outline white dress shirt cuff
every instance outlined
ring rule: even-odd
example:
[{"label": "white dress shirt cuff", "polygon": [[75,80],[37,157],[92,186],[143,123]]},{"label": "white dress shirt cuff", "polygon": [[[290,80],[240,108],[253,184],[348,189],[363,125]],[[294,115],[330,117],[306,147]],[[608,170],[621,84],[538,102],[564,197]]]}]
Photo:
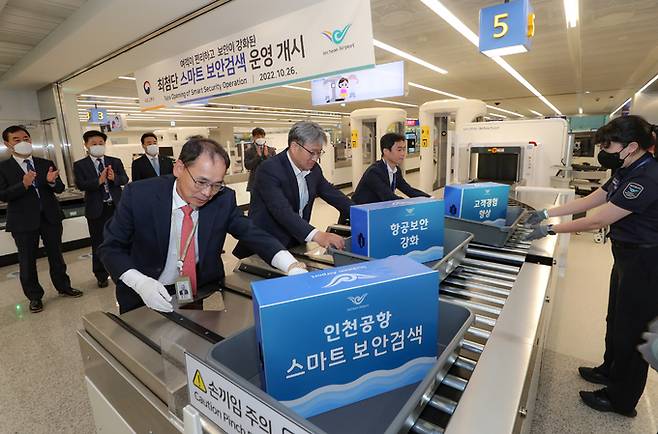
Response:
[{"label": "white dress shirt cuff", "polygon": [[312,241],[315,235],[319,232],[318,229],[313,229],[307,236],[305,240],[307,242],[308,242]]},{"label": "white dress shirt cuff", "polygon": [[129,269],[120,276],[120,280],[124,282],[128,286],[133,289],[135,289],[139,283],[143,281],[147,276],[135,269]]},{"label": "white dress shirt cuff", "polygon": [[276,268],[286,273],[287,273],[290,266],[294,263],[298,262],[292,255],[289,251],[285,250],[281,250],[275,254],[272,260],[271,265]]}]

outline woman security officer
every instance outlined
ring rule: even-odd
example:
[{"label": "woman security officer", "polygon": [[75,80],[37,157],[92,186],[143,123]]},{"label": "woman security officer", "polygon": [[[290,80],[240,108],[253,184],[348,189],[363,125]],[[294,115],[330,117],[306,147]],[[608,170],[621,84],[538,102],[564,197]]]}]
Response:
[{"label": "woman security officer", "polygon": [[[614,263],[611,274],[608,310],[606,321],[605,352],[603,364],[594,368],[580,367],[578,372],[586,381],[607,386],[594,392],[581,391],[580,395],[585,404],[598,411],[610,411],[631,417],[637,414],[635,408],[643,392],[647,378],[648,364],[637,349],[649,322],[658,315],[658,268],[655,263],[658,256],[658,163],[648,151],[656,142],[655,127],[638,116],[624,116],[611,121],[597,131],[594,141],[602,146],[597,158],[602,166],[613,170],[614,176],[599,189],[587,196],[558,207],[534,212],[527,221],[535,228],[525,239],[532,240],[551,234],[595,230],[609,225]],[[538,225],[547,218],[580,213],[600,206],[599,211],[583,218],[555,225]]]}]

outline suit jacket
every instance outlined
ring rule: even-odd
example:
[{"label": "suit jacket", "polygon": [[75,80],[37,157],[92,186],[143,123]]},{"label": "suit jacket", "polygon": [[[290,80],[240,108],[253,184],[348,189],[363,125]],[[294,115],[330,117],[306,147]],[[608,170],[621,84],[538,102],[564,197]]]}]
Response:
[{"label": "suit jacket", "polygon": [[[102,214],[103,210],[103,186],[99,184],[99,176],[93,161],[88,157],[79,160],[74,163],[74,170],[75,182],[78,189],[85,192],[85,216],[89,219],[99,218]],[[108,156],[104,156],[104,162],[105,166],[111,166],[115,174],[115,181],[108,180],[110,194],[116,208],[119,204],[122,192],[122,186],[128,184],[128,178],[120,159]]]},{"label": "suit jacket", "polygon": [[[388,171],[385,160],[379,160],[368,167],[364,173],[352,197],[353,201],[357,204],[365,204],[400,199],[391,188],[389,180]],[[409,185],[403,177],[402,171],[399,167],[394,176],[396,188],[409,197],[431,197],[428,194]]]},{"label": "suit jacket", "polygon": [[244,163],[246,169],[250,171],[247,186],[247,191],[251,191],[253,187],[254,182],[257,169],[261,162],[265,161],[268,158],[272,157],[276,155],[276,151],[273,147],[266,146],[267,152],[267,157],[263,156],[259,156],[257,152],[256,144],[252,143],[247,147],[245,148]]},{"label": "suit jacket", "polygon": [[52,161],[37,157],[32,157],[37,175],[35,179],[40,197],[32,186],[26,190],[23,184],[24,171],[14,158],[10,158],[0,163],[0,201],[7,202],[7,218],[5,231],[10,232],[23,232],[39,230],[42,212],[48,223],[55,224],[61,223],[64,216],[54,193],[62,193],[66,187],[58,176],[53,187],[49,185],[46,178],[49,168],[55,166]]},{"label": "suit jacket", "polygon": [[[158,176],[147,155],[144,154],[132,162],[131,176],[132,182]],[[173,165],[174,161],[170,158],[162,155],[158,155],[160,170],[160,176],[173,174]]]},{"label": "suit jacket", "polygon": [[[287,155],[288,149],[265,161],[260,165],[251,194],[249,217],[253,220],[255,225],[273,235],[287,248],[304,243],[307,236],[315,228],[309,224],[315,198],[320,197],[341,212],[341,219],[348,218],[350,207],[354,203],[325,179],[319,165],[315,164],[313,168],[305,178],[308,186],[309,200],[302,213],[302,218],[299,214],[299,191],[297,181],[292,167]],[[233,253],[238,258],[249,256],[250,252],[242,243],[238,243]]]},{"label": "suit jacket", "polygon": [[[124,190],[122,200],[114,215],[105,228],[104,241],[99,250],[101,258],[117,287],[117,298],[121,306],[134,305],[135,300],[141,302],[140,297],[119,279],[124,272],[130,269],[135,269],[152,278],[158,279],[166,264],[170,233],[174,180],[174,176],[168,175],[129,184]],[[276,239],[254,225],[237,206],[234,190],[226,188],[199,210],[198,225],[198,237],[197,290],[203,292],[218,289],[225,274],[223,264],[220,257],[227,233],[247,244],[266,261],[270,263],[275,254],[284,248]]]}]

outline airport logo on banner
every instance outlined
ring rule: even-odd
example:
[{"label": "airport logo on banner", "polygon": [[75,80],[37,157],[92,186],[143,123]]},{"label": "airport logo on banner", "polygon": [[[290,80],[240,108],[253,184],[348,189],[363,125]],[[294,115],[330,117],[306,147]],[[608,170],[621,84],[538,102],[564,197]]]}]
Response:
[{"label": "airport logo on banner", "polygon": [[327,30],[321,33],[328,38],[332,42],[337,45],[341,44],[346,36],[348,31],[352,24],[347,24],[342,30],[340,29],[335,30],[332,32]]},{"label": "airport logo on banner", "polygon": [[375,67],[370,0],[354,0],[343,4],[337,9],[334,1],[324,1],[255,26],[164,60],[135,72],[136,82],[141,108],[145,110],[191,103],[204,103],[211,98],[252,91]]}]

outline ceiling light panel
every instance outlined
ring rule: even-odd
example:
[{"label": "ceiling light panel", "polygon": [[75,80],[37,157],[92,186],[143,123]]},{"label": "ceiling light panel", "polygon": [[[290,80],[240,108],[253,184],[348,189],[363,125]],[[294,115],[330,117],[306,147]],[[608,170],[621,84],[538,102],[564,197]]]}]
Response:
[{"label": "ceiling light panel", "polygon": [[377,40],[373,39],[374,46],[389,52],[403,58],[429,69],[435,72],[442,74],[447,74],[448,71],[419,58],[410,54],[399,49]]}]

